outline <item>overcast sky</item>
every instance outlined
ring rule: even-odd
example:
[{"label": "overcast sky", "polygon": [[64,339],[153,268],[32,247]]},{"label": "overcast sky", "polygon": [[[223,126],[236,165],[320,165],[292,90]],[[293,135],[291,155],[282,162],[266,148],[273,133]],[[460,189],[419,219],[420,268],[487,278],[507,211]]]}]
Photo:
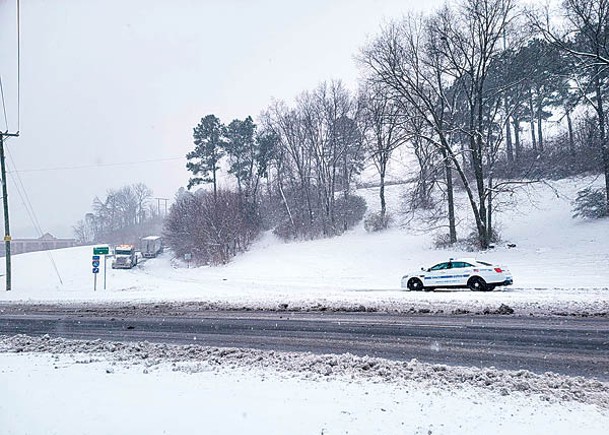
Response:
[{"label": "overcast sky", "polygon": [[[192,129],[204,115],[215,113],[224,123],[251,115],[255,118],[274,98],[290,101],[298,94],[324,80],[341,79],[353,88],[358,72],[352,57],[384,21],[411,11],[440,6],[442,0],[318,0],[296,1],[274,0],[181,0],[175,1],[153,0],[30,0],[21,2],[21,99],[20,138],[8,140],[9,194],[13,237],[38,237],[26,210],[18,180],[22,183],[42,229],[61,237],[72,237],[71,227],[89,211],[94,196],[104,197],[106,190],[141,181],[153,189],[156,197],[172,198],[179,187],[186,185],[189,175],[185,168],[185,154],[192,149]],[[15,0],[0,0],[0,65],[10,131],[17,130]],[[3,114],[0,129],[6,130]]]}]

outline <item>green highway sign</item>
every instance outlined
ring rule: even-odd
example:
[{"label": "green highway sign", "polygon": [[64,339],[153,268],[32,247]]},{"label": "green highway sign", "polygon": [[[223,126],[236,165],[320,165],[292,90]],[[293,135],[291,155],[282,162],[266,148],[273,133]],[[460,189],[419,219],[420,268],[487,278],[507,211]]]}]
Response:
[{"label": "green highway sign", "polygon": [[99,247],[94,247],[93,250],[93,255],[108,255],[109,253],[109,247],[105,246],[106,247],[103,246]]}]

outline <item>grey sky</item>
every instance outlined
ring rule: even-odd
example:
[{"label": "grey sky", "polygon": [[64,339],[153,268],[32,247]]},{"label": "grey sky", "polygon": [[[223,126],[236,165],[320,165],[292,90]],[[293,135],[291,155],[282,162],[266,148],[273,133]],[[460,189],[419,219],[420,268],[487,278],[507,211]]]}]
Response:
[{"label": "grey sky", "polygon": [[[191,131],[201,117],[212,112],[225,121],[257,114],[275,98],[291,101],[293,97],[323,80],[340,79],[352,86],[358,74],[352,57],[385,19],[442,4],[440,0],[310,0],[306,1],[252,0],[208,1],[114,0],[30,0],[21,2],[22,34],[22,84],[21,137],[8,141],[10,171],[16,168],[43,230],[70,238],[72,225],[88,211],[95,195],[104,196],[107,189],[142,181],[153,189],[156,196],[170,198],[188,180],[184,156],[192,147]],[[0,70],[5,90],[10,130],[16,130],[16,99],[15,0],[0,0]],[[8,177],[13,237],[37,236],[27,214],[13,174]],[[4,116],[0,117],[0,129],[5,130]]]}]

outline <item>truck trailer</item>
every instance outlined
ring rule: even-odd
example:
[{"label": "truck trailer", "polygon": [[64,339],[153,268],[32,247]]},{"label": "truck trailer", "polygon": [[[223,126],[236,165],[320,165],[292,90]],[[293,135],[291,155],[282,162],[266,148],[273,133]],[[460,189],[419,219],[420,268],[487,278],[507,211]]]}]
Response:
[{"label": "truck trailer", "polygon": [[158,254],[162,252],[162,238],[158,236],[149,236],[141,239],[141,253],[144,258],[155,258]]}]

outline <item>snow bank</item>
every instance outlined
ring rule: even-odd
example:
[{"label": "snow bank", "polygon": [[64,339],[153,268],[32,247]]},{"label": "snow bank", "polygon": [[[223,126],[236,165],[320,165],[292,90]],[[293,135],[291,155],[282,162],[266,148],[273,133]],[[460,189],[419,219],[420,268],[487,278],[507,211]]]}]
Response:
[{"label": "snow bank", "polygon": [[175,371],[197,372],[219,367],[257,369],[265,372],[269,370],[301,375],[308,379],[318,380],[328,376],[376,382],[401,384],[413,382],[423,387],[453,388],[465,384],[473,387],[487,389],[505,396],[515,391],[539,396],[545,401],[575,401],[592,404],[609,409],[609,384],[581,377],[571,377],[550,373],[540,375],[524,370],[514,371],[446,366],[423,363],[414,360],[403,362],[371,357],[361,357],[349,354],[335,355],[319,355],[308,353],[284,352],[189,345],[184,346],[144,342],[132,343],[110,342],[98,340],[92,341],[18,335],[13,337],[0,336],[0,352],[51,352],[55,354],[83,354],[92,361],[100,357],[127,364],[140,364],[148,370],[169,362]]},{"label": "snow bank", "polygon": [[151,434],[169,433],[330,434],[335,433],[368,434],[406,433],[421,434],[510,434],[514,433],[565,434],[577,433],[604,434],[609,420],[609,385],[581,378],[572,378],[550,374],[536,375],[525,371],[513,372],[422,364],[416,361],[394,362],[376,358],[362,358],[349,355],[321,355],[139,343],[129,344],[16,336],[0,338],[0,387],[3,399],[0,403],[0,420],[5,434],[61,433],[66,434],[144,433]]}]

